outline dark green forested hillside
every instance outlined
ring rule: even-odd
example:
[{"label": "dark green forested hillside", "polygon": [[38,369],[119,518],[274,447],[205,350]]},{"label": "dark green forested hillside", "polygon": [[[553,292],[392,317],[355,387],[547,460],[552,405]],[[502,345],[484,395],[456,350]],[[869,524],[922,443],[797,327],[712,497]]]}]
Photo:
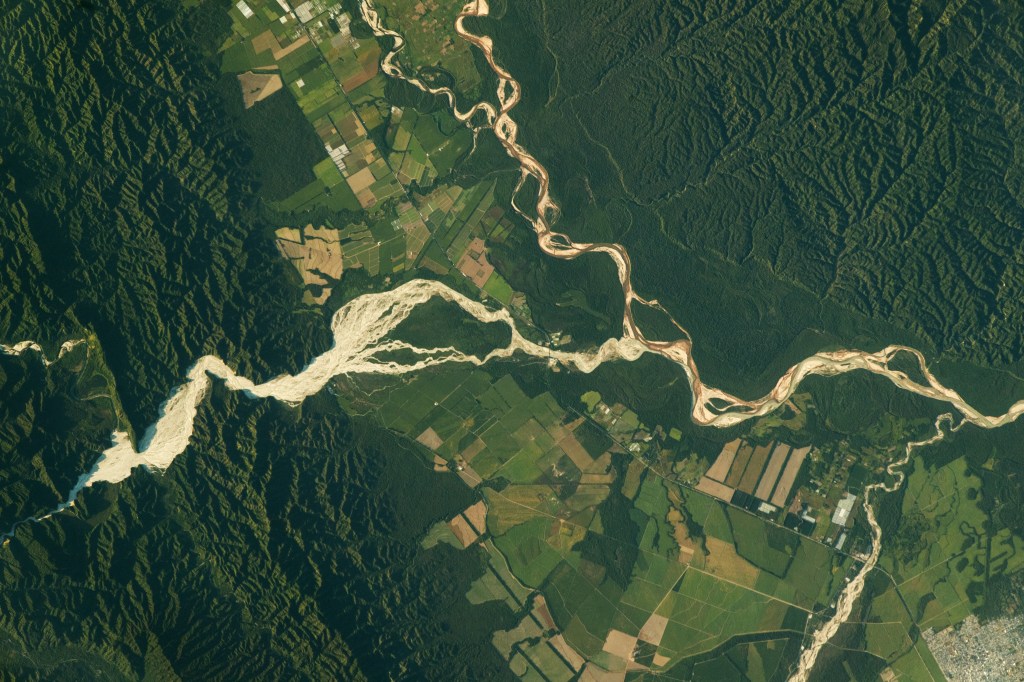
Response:
[{"label": "dark green forested hillside", "polygon": [[2,52],[7,55],[9,74],[0,84],[1,212],[8,217],[2,230],[3,278],[0,282],[0,324],[6,341],[27,338],[59,344],[85,325],[100,336],[130,420],[138,431],[153,420],[159,403],[197,357],[211,351],[233,359],[244,371],[294,369],[328,340],[320,316],[297,313],[298,295],[285,281],[286,267],[274,250],[256,199],[257,176],[247,169],[254,156],[250,141],[226,113],[215,45],[227,27],[226,4],[207,3],[186,12],[177,1],[94,4],[77,3],[22,3],[5,7],[0,17]]},{"label": "dark green forested hillside", "polygon": [[[859,502],[911,439],[931,437],[943,405],[910,396],[876,376],[814,377],[776,412],[721,431],[691,423],[691,389],[681,368],[654,353],[582,374],[541,356],[392,376],[342,376],[296,408],[219,386],[199,408],[192,441],[166,472],[138,471],[119,484],[87,487],[70,512],[31,522],[59,504],[119,429],[138,437],[197,358],[212,352],[255,381],[298,369],[330,344],[329,315],[351,297],[424,276],[513,313],[524,335],[571,353],[620,334],[623,300],[613,262],[598,253],[567,262],[542,255],[530,226],[510,208],[520,172],[488,130],[472,135],[435,99],[377,72],[391,39],[375,41],[352,0],[316,7],[316,18],[301,19],[277,2],[214,0],[43,1],[0,5],[0,343],[38,339],[52,358],[64,340],[86,339],[51,366],[33,352],[0,357],[0,679],[501,679],[554,669],[550,679],[577,679],[588,671],[643,666],[670,679],[784,679],[873,540]],[[1011,2],[935,0],[669,2],[494,0],[490,17],[465,24],[494,37],[497,57],[523,84],[519,139],[548,169],[562,212],[556,227],[583,241],[616,240],[630,249],[638,293],[658,300],[691,332],[703,380],[751,396],[764,391],[785,367],[822,348],[910,343],[940,363],[938,373],[991,412],[1024,395],[1024,249],[1022,81],[1024,10]],[[974,613],[1005,616],[1000,596],[1018,592],[1024,531],[1021,426],[990,433],[967,426],[909,460],[905,489],[877,504],[886,542],[858,609],[816,671],[819,679],[855,674],[861,679],[933,668],[922,630],[951,627]],[[383,2],[387,23],[410,34],[403,65],[467,97],[495,92],[486,60],[450,35],[459,2]],[[388,339],[484,354],[510,339],[506,327],[473,323],[451,304],[421,305]],[[768,456],[778,464],[801,448],[778,500],[756,492]],[[651,336],[682,334],[661,310],[636,315]],[[281,91],[245,109],[240,90],[250,96],[277,75]],[[829,521],[849,491],[860,499],[850,524]],[[711,480],[709,466],[731,446],[726,478]],[[401,347],[377,359],[412,358]],[[919,374],[904,357],[891,366]],[[531,177],[517,203],[538,189]]]},{"label": "dark green forested hillside", "polygon": [[[21,2],[0,7],[0,39],[6,72],[0,90],[0,341],[39,339],[52,353],[67,338],[89,337],[89,342],[47,369],[35,353],[0,357],[0,528],[53,508],[106,446],[115,427],[142,430],[197,356],[213,351],[252,376],[297,369],[329,341],[325,315],[299,305],[300,287],[272,245],[271,222],[257,195],[285,192],[305,176],[282,177],[281,167],[308,169],[324,152],[285,96],[259,114],[282,119],[239,122],[238,84],[221,76],[216,48],[228,27],[227,2],[209,2],[187,10],[176,0],[126,2],[109,3]],[[228,396],[203,409],[195,443],[166,476],[137,472],[126,485],[93,487],[80,497],[77,512],[19,527],[0,561],[0,678],[9,679],[322,679],[429,677],[501,678],[504,663],[490,645],[490,633],[511,617],[506,608],[472,607],[463,599],[467,585],[483,571],[480,554],[443,548],[425,556],[417,544],[427,526],[466,507],[473,496],[460,482],[430,472],[385,432],[351,423],[339,410],[308,405],[300,412]],[[276,148],[255,147],[270,125],[290,125]],[[286,164],[281,151],[312,156]]]},{"label": "dark green forested hillside", "polygon": [[670,307],[698,337],[697,351],[718,379],[741,387],[780,355],[790,360],[827,341],[874,346],[897,339],[921,344],[933,353],[986,365],[1018,367],[1024,358],[1022,292],[1023,175],[1024,121],[1021,116],[1024,10],[1014,2],[887,2],[883,0],[707,3],[680,0],[660,3],[613,2],[494,2],[493,19],[474,23],[495,36],[499,57],[524,83],[525,97],[517,112],[523,142],[548,166],[564,210],[562,227],[582,237],[622,240],[633,254],[638,285]]},{"label": "dark green forested hillside", "polygon": [[396,439],[347,420],[330,398],[311,400],[300,412],[227,394],[216,395],[200,415],[195,443],[164,478],[140,473],[121,485],[92,488],[80,499],[81,510],[25,527],[5,550],[0,575],[0,676],[12,679],[395,679],[411,674],[437,679],[500,679],[504,663],[490,644],[490,631],[511,619],[505,606],[471,607],[464,599],[465,586],[483,572],[482,555],[445,546],[425,555],[418,540],[433,521],[450,516],[473,500],[472,493],[452,477],[431,473]]}]

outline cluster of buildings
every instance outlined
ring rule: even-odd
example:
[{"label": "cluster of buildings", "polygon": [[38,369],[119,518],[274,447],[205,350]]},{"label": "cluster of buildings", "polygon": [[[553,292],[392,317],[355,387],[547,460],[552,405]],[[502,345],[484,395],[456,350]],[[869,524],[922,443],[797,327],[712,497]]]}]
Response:
[{"label": "cluster of buildings", "polygon": [[[805,463],[812,451],[811,446],[795,447],[784,443],[774,442],[758,445],[738,439],[725,445],[715,460],[698,482],[696,489],[730,504],[772,519],[797,532],[830,543],[841,551],[848,540],[848,530],[852,525],[857,507],[858,496],[846,490],[833,507],[826,503],[820,511],[809,503],[803,489]],[[830,519],[831,523],[820,529],[819,524],[825,519]]]},{"label": "cluster of buildings", "polygon": [[1019,616],[1009,616],[982,623],[972,614],[958,626],[947,628],[937,633],[931,630],[924,631],[923,636],[930,651],[947,679],[968,682],[1015,680],[1024,679],[1024,620]]}]

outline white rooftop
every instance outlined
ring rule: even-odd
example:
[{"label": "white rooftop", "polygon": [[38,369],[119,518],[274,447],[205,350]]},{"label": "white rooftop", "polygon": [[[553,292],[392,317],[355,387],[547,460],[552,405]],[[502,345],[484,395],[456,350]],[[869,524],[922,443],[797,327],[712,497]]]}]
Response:
[{"label": "white rooftop", "polygon": [[832,517],[832,523],[841,526],[846,526],[855,504],[857,497],[850,493],[846,493],[843,499],[839,502],[835,511]]}]

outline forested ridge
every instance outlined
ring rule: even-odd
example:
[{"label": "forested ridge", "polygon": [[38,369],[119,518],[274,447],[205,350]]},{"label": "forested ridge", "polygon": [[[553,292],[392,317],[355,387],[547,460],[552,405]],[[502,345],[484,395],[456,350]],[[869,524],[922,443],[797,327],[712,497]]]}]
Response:
[{"label": "forested ridge", "polygon": [[1024,120],[1021,116],[1024,11],[1016,3],[890,2],[862,0],[838,5],[817,2],[657,3],[499,3],[481,29],[495,35],[499,59],[524,79],[525,98],[516,113],[523,141],[548,167],[565,216],[560,226],[583,238],[622,240],[632,252],[640,291],[659,297],[706,346],[705,357],[724,380],[740,381],[713,348],[719,343],[747,376],[780,355],[807,353],[806,330],[820,331],[831,343],[872,345],[899,340],[919,344],[934,355],[990,366],[1019,368],[1022,359],[1024,186],[1018,159],[1024,146]]}]

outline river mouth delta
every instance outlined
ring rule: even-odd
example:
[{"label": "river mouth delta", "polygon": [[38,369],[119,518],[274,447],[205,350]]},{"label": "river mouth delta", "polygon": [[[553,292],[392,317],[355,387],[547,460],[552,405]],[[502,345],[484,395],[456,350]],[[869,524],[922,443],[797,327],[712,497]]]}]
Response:
[{"label": "river mouth delta", "polygon": [[[54,670],[33,654],[57,650],[60,665],[100,676],[415,676],[481,678],[818,680],[837,679],[955,679],[969,667],[947,638],[962,623],[1010,622],[1024,563],[1014,508],[1024,390],[1013,365],[936,351],[935,336],[872,317],[851,347],[843,343],[847,322],[800,332],[747,383],[720,369],[726,346],[670,292],[657,290],[648,249],[632,245],[641,201],[616,166],[633,208],[604,213],[591,182],[559,177],[534,128],[558,96],[558,47],[545,46],[555,74],[543,87],[508,40],[509,24],[534,11],[499,2],[258,2],[151,9],[144,21],[167,20],[169,41],[206,21],[197,50],[138,62],[139,78],[205,84],[183,108],[147,96],[105,115],[130,121],[172,105],[184,191],[204,211],[152,217],[170,187],[132,146],[115,161],[117,193],[108,205],[85,192],[70,215],[68,240],[103,216],[119,227],[127,210],[151,231],[134,285],[85,300],[74,278],[101,277],[87,259],[59,262],[41,226],[53,196],[29,183],[30,166],[11,171],[18,217],[8,290],[34,293],[9,297],[0,361],[10,407],[2,542],[13,611],[0,624],[6,671],[42,678]],[[263,637],[324,644],[312,659],[276,645],[246,660],[185,656],[203,634],[203,609],[219,608],[238,624],[232,645],[246,652]],[[115,652],[100,613],[79,631],[38,635],[40,619],[69,613],[68,594],[76,585],[130,625],[148,643]],[[144,607],[107,599],[104,573],[130,546],[116,537],[142,542],[115,581],[152,594]],[[197,131],[200,111],[225,123],[217,138],[234,165],[206,160]],[[149,527],[167,535],[164,552],[191,552],[187,572],[170,563],[153,566],[142,549]],[[213,255],[173,245],[200,242],[210,220],[224,224]],[[284,610],[261,636],[250,619],[281,604],[301,605],[306,617]],[[100,240],[75,242],[129,268],[120,246]],[[158,302],[125,326],[122,299]],[[285,119],[292,139],[273,153],[262,147]],[[93,20],[116,32],[132,11],[117,9]],[[42,611],[12,597],[18,584],[43,597]],[[53,36],[60,56],[91,44]],[[82,73],[103,92],[118,75]],[[50,125],[48,103],[20,103]],[[450,615],[424,616],[429,603],[449,604]],[[219,543],[219,531],[240,527],[239,542]],[[570,187],[590,198],[588,224]],[[192,293],[173,279],[184,271],[197,280]],[[246,545],[260,557],[247,566],[236,558]],[[545,19],[522,40],[554,31]],[[178,593],[189,595],[183,610],[164,603]],[[44,587],[50,573],[65,580],[58,589]],[[581,118],[579,134],[601,147]],[[105,146],[78,151],[76,165]],[[943,641],[942,665],[928,650]],[[210,514],[209,531],[192,519]]]}]

